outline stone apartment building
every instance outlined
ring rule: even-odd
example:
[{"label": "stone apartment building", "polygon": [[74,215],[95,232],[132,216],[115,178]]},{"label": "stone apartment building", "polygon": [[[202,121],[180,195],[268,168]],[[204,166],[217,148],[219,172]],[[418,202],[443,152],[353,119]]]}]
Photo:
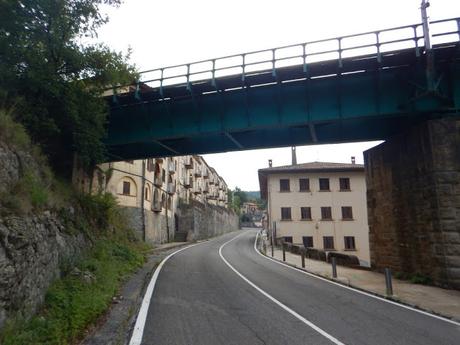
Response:
[{"label": "stone apartment building", "polygon": [[[137,233],[139,237],[150,243],[164,243],[177,239],[181,240],[212,236],[215,231],[224,231],[237,228],[237,217],[227,207],[227,185],[223,178],[200,156],[177,156],[179,157],[153,158],[140,160],[103,163],[96,168],[92,181],[82,178],[82,174],[74,173],[74,183],[78,184],[82,190],[109,192],[116,196],[119,203],[125,210],[131,226]],[[213,223],[203,223],[203,219],[212,218]],[[200,228],[201,233],[194,232],[194,225]],[[221,229],[210,229],[220,224]],[[195,224],[197,218],[201,220],[201,224]]]},{"label": "stone apartment building", "polygon": [[369,241],[368,235],[369,231],[367,215],[365,171],[363,165],[355,164],[353,159],[353,164],[315,162],[276,167],[272,167],[271,162],[269,168],[259,169],[259,178],[261,197],[268,201],[266,221],[270,228],[276,223],[276,238],[282,238],[288,242],[302,244],[308,247],[329,251],[335,251],[357,256],[362,266],[370,266]]}]

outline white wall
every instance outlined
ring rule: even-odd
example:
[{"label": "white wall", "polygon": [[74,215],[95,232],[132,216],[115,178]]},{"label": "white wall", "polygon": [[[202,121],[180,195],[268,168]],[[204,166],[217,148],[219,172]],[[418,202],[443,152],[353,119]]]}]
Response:
[{"label": "white wall", "polygon": [[[358,256],[363,265],[369,265],[370,260],[369,253],[369,245],[366,196],[365,171],[361,172],[350,172],[298,173],[272,174],[268,176],[269,209],[271,222],[276,221],[277,225],[277,237],[292,236],[294,243],[302,243],[302,236],[313,236],[314,248],[323,249],[323,236],[333,236],[335,249],[340,252]],[[344,249],[344,236],[355,236],[356,251],[349,251]],[[299,192],[299,178],[310,178],[310,192]],[[330,178],[330,192],[319,191],[319,178]],[[321,206],[332,208],[332,221],[321,220]],[[340,191],[339,182],[340,177],[350,177],[350,191]],[[342,206],[352,206],[353,220],[342,220]],[[301,220],[301,212],[300,207],[311,207],[312,220]],[[280,192],[279,179],[290,179],[290,192]],[[291,207],[291,221],[281,220],[281,207]]]}]

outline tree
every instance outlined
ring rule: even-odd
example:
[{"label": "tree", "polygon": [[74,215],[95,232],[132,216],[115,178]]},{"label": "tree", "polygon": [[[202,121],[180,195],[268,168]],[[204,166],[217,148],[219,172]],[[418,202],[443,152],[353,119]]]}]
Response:
[{"label": "tree", "polygon": [[104,89],[111,86],[132,82],[136,77],[135,68],[128,63],[129,53],[125,55],[113,51],[101,44],[81,44],[82,40],[96,36],[97,29],[109,19],[100,12],[100,5],[118,6],[121,0],[0,0],[0,106],[7,107],[14,106],[17,119],[25,125],[33,140],[41,146],[50,159],[51,164],[59,171],[69,173],[74,151],[78,154],[82,162],[88,169],[105,158],[105,151],[103,142],[106,132],[107,104],[101,96]]},{"label": "tree", "polygon": [[241,205],[246,202],[248,202],[248,198],[246,192],[242,191],[239,187],[235,187],[235,190],[233,192],[234,196],[238,196],[241,203]]}]

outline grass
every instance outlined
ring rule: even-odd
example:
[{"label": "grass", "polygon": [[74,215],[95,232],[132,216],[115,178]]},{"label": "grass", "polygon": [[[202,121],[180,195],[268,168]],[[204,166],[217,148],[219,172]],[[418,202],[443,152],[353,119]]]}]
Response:
[{"label": "grass", "polygon": [[[75,269],[68,271],[64,277],[56,281],[48,290],[42,310],[29,321],[18,320],[7,325],[0,337],[0,343],[4,345],[21,345],[25,344],[44,345],[61,345],[72,344],[82,338],[87,327],[95,322],[107,309],[120,287],[124,277],[144,264],[144,248],[141,244],[127,243],[120,243],[112,240],[102,239],[97,241],[87,258],[77,264],[78,272],[84,272],[80,274],[75,274]],[[83,275],[92,277],[89,282]]]},{"label": "grass", "polygon": [[76,264],[74,260],[59,263],[62,277],[52,284],[48,290],[41,310],[31,318],[10,320],[0,333],[0,345],[60,345],[75,344],[110,306],[125,277],[144,264],[147,245],[136,241],[114,196],[110,194],[101,193],[94,195],[80,194],[73,189],[69,181],[60,180],[53,176],[46,159],[38,147],[33,145],[23,126],[14,122],[8,113],[0,109],[0,139],[17,152],[29,156],[24,158],[27,164],[20,163],[25,167],[20,172],[20,179],[0,196],[0,216],[32,214],[39,214],[48,209],[64,224],[64,232],[74,235],[84,233],[90,247],[85,252],[84,259],[80,259]]}]

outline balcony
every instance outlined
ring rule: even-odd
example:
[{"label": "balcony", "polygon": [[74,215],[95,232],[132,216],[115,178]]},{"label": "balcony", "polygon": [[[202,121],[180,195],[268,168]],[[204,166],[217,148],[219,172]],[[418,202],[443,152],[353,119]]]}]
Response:
[{"label": "balcony", "polygon": [[151,206],[152,211],[157,212],[161,212],[161,204],[160,200],[154,200],[154,201]]},{"label": "balcony", "polygon": [[204,184],[203,189],[202,187],[202,192],[206,194],[210,193],[209,192],[209,189],[208,184]]},{"label": "balcony", "polygon": [[173,183],[168,183],[167,186],[167,193],[171,195],[175,193],[176,191],[176,185]]},{"label": "balcony", "polygon": [[168,163],[167,170],[169,174],[174,174],[175,172],[175,165],[174,161],[171,161]]},{"label": "balcony", "polygon": [[195,185],[193,188],[193,193],[196,194],[200,194],[201,192],[201,187],[199,185]]},{"label": "balcony", "polygon": [[185,188],[189,188],[193,186],[193,179],[188,175],[186,175],[182,177],[182,181],[181,182]]},{"label": "balcony", "polygon": [[218,198],[218,194],[215,192],[211,192],[213,193],[208,194],[207,199],[210,200],[217,200]]},{"label": "balcony", "polygon": [[163,183],[161,176],[155,176],[154,179],[154,185],[158,187],[162,187]]},{"label": "balcony", "polygon": [[193,160],[191,156],[187,156],[185,159],[184,164],[187,169],[192,169],[193,167]]},{"label": "balcony", "polygon": [[202,175],[204,179],[208,179],[209,178],[209,174],[207,169],[205,168],[204,167],[202,174]]},{"label": "balcony", "polygon": [[197,169],[194,171],[194,175],[197,177],[201,177],[202,175],[201,169],[197,168],[199,169]]}]

